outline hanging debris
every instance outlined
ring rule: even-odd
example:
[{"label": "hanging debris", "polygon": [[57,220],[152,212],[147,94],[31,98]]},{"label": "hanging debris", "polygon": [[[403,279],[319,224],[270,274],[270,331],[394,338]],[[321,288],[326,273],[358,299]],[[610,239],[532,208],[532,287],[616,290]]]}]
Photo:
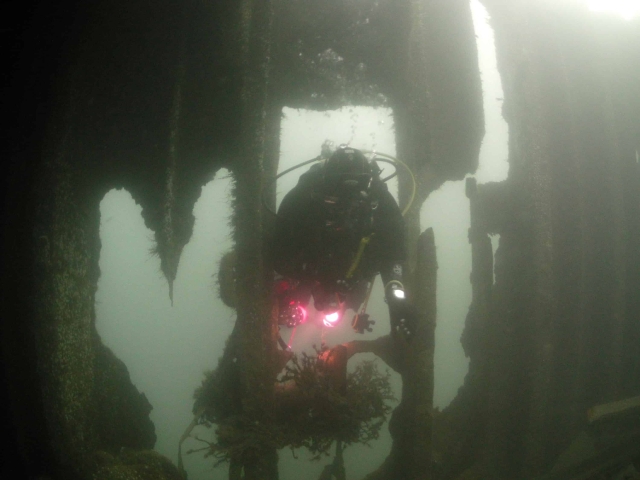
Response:
[{"label": "hanging debris", "polygon": [[217,441],[205,449],[205,453],[214,457],[217,463],[255,455],[257,446],[263,444],[278,449],[287,447],[294,449],[305,448],[317,458],[328,455],[334,442],[339,441],[345,446],[357,443],[367,444],[377,438],[390,410],[388,403],[393,397],[388,374],[380,374],[374,362],[362,362],[350,375],[346,373],[347,356],[345,347],[339,346],[333,349],[319,350],[316,355],[294,355],[279,377],[275,390],[275,423],[267,430],[262,425],[250,423],[237,407],[239,380],[235,362],[226,360],[222,357],[216,370],[207,373],[201,387],[196,390],[194,410],[203,412],[200,418],[201,423],[209,426],[216,425]]}]

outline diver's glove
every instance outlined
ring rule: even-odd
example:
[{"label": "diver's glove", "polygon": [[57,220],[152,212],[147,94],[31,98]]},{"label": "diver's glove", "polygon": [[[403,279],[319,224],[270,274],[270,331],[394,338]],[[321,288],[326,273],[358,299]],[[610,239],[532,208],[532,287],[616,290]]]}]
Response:
[{"label": "diver's glove", "polygon": [[390,314],[391,330],[392,337],[401,334],[407,342],[410,342],[415,332],[417,324],[417,315],[414,307],[408,301],[402,283],[398,281],[392,280],[385,288],[385,297],[388,304]]}]

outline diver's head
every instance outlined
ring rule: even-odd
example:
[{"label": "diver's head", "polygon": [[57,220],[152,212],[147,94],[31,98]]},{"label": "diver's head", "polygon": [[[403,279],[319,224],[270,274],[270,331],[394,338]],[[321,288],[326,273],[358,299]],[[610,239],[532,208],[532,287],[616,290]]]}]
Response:
[{"label": "diver's head", "polygon": [[367,191],[371,184],[374,174],[374,169],[362,152],[348,146],[340,145],[327,160],[324,166],[324,182],[327,193],[338,194],[345,192],[356,192]]}]

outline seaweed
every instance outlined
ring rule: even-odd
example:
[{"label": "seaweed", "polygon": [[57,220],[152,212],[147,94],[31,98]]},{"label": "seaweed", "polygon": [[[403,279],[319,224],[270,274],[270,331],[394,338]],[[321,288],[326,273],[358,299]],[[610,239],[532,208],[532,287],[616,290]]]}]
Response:
[{"label": "seaweed", "polygon": [[377,437],[391,409],[387,402],[394,400],[389,379],[389,372],[381,373],[373,360],[360,363],[351,374],[345,376],[344,386],[337,378],[335,370],[326,360],[331,350],[326,349],[317,350],[317,355],[302,354],[293,356],[277,381],[275,392],[275,421],[273,426],[249,420],[238,411],[231,411],[227,406],[233,395],[224,395],[224,385],[229,386],[229,372],[221,372],[222,362],[217,369],[208,373],[202,385],[195,391],[196,405],[205,408],[199,423],[210,427],[216,422],[216,442],[195,438],[206,445],[199,449],[192,449],[186,453],[205,452],[205,457],[214,456],[217,465],[236,458],[249,458],[260,454],[263,449],[279,449],[290,447],[294,455],[297,448],[306,448],[316,460],[329,455],[333,443],[340,440],[345,446],[356,443],[368,444]]}]

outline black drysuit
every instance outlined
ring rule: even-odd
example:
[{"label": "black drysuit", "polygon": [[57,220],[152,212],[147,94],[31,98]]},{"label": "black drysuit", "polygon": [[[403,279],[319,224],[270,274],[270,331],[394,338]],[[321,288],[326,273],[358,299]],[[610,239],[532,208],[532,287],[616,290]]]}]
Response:
[{"label": "black drysuit", "polygon": [[[274,268],[281,275],[309,284],[314,282],[330,290],[340,281],[353,285],[363,284],[380,272],[385,283],[391,280],[402,280],[402,264],[405,259],[404,222],[399,207],[385,184],[375,176],[367,192],[353,191],[334,192],[324,179],[323,164],[317,164],[300,177],[298,184],[283,199],[278,211],[272,249]],[[363,238],[369,239],[350,279],[346,274],[352,269]],[[356,303],[361,302],[362,296],[358,294]],[[355,309],[359,306],[352,304],[348,307]]]}]

